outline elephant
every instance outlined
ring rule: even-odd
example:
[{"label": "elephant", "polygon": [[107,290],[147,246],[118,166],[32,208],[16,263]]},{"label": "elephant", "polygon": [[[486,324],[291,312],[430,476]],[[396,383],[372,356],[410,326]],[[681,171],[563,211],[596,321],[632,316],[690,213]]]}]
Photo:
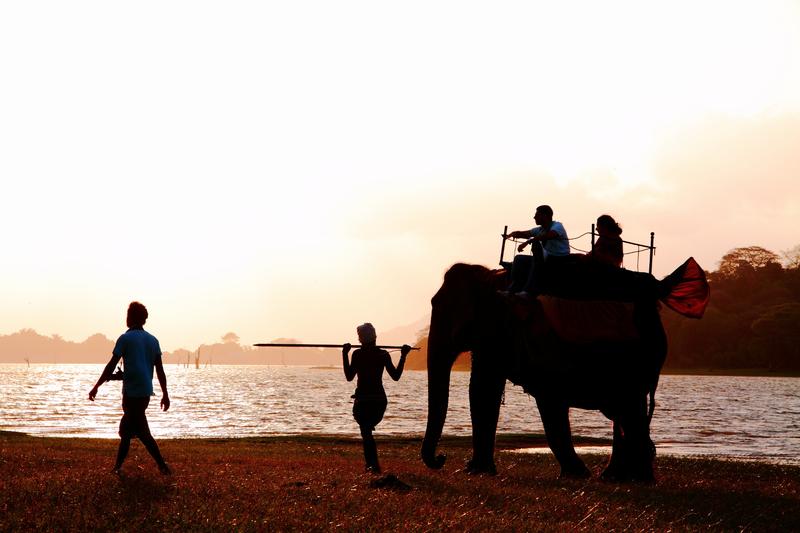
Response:
[{"label": "elephant", "polygon": [[[699,319],[710,295],[703,270],[691,259],[661,282],[650,275],[614,269],[620,273],[587,275],[579,270],[565,275],[561,288],[571,296],[592,291],[594,299],[620,296],[620,305],[628,306],[633,334],[578,342],[562,337],[544,311],[547,294],[525,301],[503,295],[501,289],[508,287],[508,272],[475,265],[456,263],[445,274],[442,286],[433,297],[427,356],[428,390],[428,419],[420,455],[427,466],[436,469],[443,467],[446,457],[436,451],[447,413],[451,368],[458,354],[471,351],[472,361],[469,390],[473,454],[466,467],[468,474],[495,473],[494,451],[498,417],[506,380],[520,386],[535,398],[549,447],[560,465],[561,477],[590,477],[590,472],[574,450],[569,420],[570,407],[598,410],[613,422],[612,454],[601,476],[605,480],[654,482],[655,447],[650,438],[650,422],[655,405],[654,396],[667,351],[667,339],[661,321],[659,300],[682,313]],[[688,295],[692,303],[681,306],[679,299]]]}]

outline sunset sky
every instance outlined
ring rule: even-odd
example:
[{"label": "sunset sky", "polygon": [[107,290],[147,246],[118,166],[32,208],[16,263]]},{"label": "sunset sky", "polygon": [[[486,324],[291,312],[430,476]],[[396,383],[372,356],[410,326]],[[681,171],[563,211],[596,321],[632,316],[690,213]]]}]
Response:
[{"label": "sunset sky", "polygon": [[[309,342],[354,342],[356,324],[371,320],[381,332],[425,317],[445,269],[457,261],[497,265],[502,228],[530,229],[535,206],[547,202],[573,237],[586,232],[599,214],[610,213],[624,225],[623,239],[645,241],[656,232],[655,275],[663,277],[691,255],[712,271],[726,250],[758,244],[779,253],[800,244],[800,1],[708,2],[658,2],[176,2],[7,2],[0,4],[0,220],[3,238],[0,270],[0,335],[27,328],[79,341],[98,331],[112,338],[123,332],[126,304],[137,298],[151,310],[148,325],[166,351],[215,341],[232,330],[247,344],[291,336]],[[627,256],[625,267],[636,268],[636,256]]]}]

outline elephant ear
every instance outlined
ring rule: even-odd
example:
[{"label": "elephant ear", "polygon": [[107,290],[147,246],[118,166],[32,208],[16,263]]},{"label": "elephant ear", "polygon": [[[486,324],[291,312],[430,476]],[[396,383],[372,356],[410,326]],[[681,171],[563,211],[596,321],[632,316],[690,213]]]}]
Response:
[{"label": "elephant ear", "polygon": [[704,271],[691,256],[679,267],[661,281],[661,301],[671,309],[686,317],[698,319],[702,317],[710,300],[710,288]]}]

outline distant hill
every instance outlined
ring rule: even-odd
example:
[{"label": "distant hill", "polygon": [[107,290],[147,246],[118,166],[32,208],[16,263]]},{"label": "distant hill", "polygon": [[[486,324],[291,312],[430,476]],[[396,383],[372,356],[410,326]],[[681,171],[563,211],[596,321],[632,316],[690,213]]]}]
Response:
[{"label": "distant hill", "polygon": [[[210,364],[256,364],[341,366],[341,349],[289,348],[259,348],[240,344],[238,335],[231,332],[221,337],[221,342],[201,345],[194,350],[183,348],[164,353],[164,364],[175,364],[204,366]],[[58,335],[44,336],[31,329],[24,329],[15,333],[0,336],[0,363],[67,363],[106,363],[110,357],[115,342],[101,334],[92,335],[83,342],[68,341]],[[426,332],[429,317],[424,317],[416,322],[377,333],[380,344],[415,344],[418,337]],[[277,343],[303,343],[297,339],[278,338],[271,341]]]},{"label": "distant hill", "polygon": [[[419,340],[416,346],[420,347],[420,351],[412,351],[408,356],[405,368],[409,370],[427,370],[428,337],[427,334]],[[462,353],[457,358],[453,366],[453,370],[458,371],[463,371],[470,370],[471,366],[471,357],[469,353]]]},{"label": "distant hill", "polygon": [[0,362],[7,363],[23,363],[27,361],[31,363],[95,363],[108,361],[115,342],[100,334],[96,334],[79,343],[68,341],[58,335],[44,336],[31,329],[24,329],[9,335],[0,335]]},{"label": "distant hill", "polygon": [[379,332],[378,337],[379,344],[388,345],[397,345],[408,344],[413,346],[421,337],[427,336],[427,332],[430,324],[430,315],[426,315],[413,323],[391,329],[383,332]]}]

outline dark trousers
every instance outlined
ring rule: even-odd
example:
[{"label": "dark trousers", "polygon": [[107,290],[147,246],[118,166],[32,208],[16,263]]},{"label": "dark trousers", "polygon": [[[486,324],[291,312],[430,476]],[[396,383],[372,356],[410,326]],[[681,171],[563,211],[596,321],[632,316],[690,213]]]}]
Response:
[{"label": "dark trousers", "polygon": [[511,270],[511,284],[509,288],[509,292],[516,292],[525,291],[532,294],[541,294],[548,281],[548,277],[570,262],[569,256],[548,256],[545,262],[543,250],[540,243],[534,242],[532,246],[532,255],[517,254],[514,258]]},{"label": "dark trousers", "polygon": [[544,256],[542,246],[538,241],[531,243],[531,255],[519,254],[515,256],[512,264],[511,275],[512,282],[509,288],[509,292],[516,292],[525,291],[531,293],[537,293],[539,288],[541,273],[536,272],[543,269],[544,261]]},{"label": "dark trousers", "polygon": [[128,454],[131,439],[135,437],[139,439],[154,459],[160,468],[164,467],[165,463],[155,439],[151,435],[145,412],[149,404],[150,397],[129,397],[124,395],[122,403],[123,415],[120,422],[119,433],[121,439],[118,451],[115,467],[120,468]]}]

